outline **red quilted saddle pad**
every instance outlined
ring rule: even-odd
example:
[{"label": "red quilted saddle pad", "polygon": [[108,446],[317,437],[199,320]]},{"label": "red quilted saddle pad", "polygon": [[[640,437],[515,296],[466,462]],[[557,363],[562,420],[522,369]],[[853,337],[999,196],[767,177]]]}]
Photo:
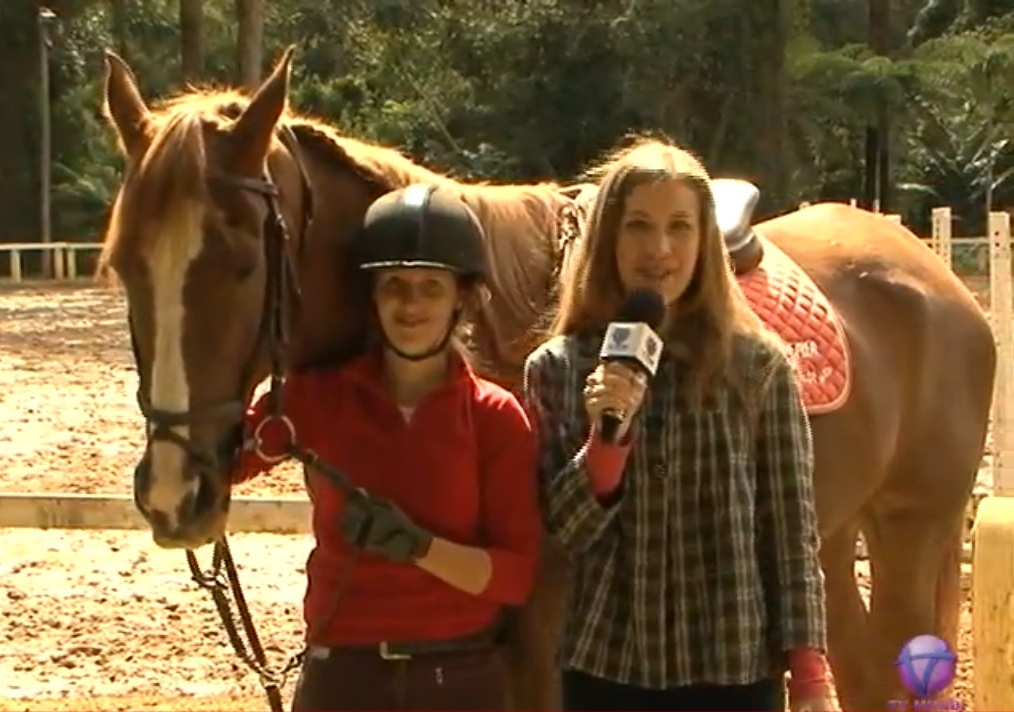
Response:
[{"label": "red quilted saddle pad", "polygon": [[812,415],[831,412],[845,404],[850,390],[851,368],[847,341],[839,317],[830,302],[813,281],[791,258],[769,241],[764,240],[764,258],[757,268],[736,278],[752,308],[768,327],[777,333],[786,344],[786,352],[793,366],[807,412]]}]

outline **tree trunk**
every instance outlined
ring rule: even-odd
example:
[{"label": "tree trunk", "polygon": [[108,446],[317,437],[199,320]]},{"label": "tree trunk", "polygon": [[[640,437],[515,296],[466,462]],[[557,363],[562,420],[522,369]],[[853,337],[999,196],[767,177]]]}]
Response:
[{"label": "tree trunk", "polygon": [[745,135],[750,137],[745,147],[758,182],[762,187],[762,196],[757,212],[760,217],[783,210],[788,197],[791,160],[788,154],[788,124],[786,116],[786,74],[785,61],[792,13],[783,4],[789,0],[748,0],[749,4],[744,4],[744,18],[742,45],[749,53],[747,60],[753,71],[744,72],[745,84],[749,87],[747,97],[750,128]]},{"label": "tree trunk", "polygon": [[41,205],[39,184],[40,104],[39,48],[40,38],[36,0],[3,0],[0,4],[0,27],[4,27],[4,40],[0,45],[0,85],[4,90],[4,99],[0,104],[0,137],[4,137],[4,147],[0,154],[0,242],[36,242],[39,238]]},{"label": "tree trunk", "polygon": [[[889,149],[890,125],[887,105],[885,98],[879,98],[874,123],[867,130],[867,187],[873,187],[873,193],[865,196],[868,209],[877,209],[881,212],[889,212],[891,202]],[[891,0],[868,0],[869,42],[871,49],[878,55],[889,56],[891,48]]]},{"label": "tree trunk", "polygon": [[116,52],[128,63],[132,62],[129,56],[128,41],[129,33],[128,26],[129,10],[127,6],[128,0],[108,0],[108,4],[110,16],[110,27],[114,45]]},{"label": "tree trunk", "polygon": [[181,69],[183,81],[192,81],[199,80],[203,72],[203,0],[179,0],[179,20],[181,44]]},{"label": "tree trunk", "polygon": [[235,0],[235,10],[237,22],[237,71],[240,84],[251,91],[257,88],[260,83],[263,64],[264,36],[264,0]]}]

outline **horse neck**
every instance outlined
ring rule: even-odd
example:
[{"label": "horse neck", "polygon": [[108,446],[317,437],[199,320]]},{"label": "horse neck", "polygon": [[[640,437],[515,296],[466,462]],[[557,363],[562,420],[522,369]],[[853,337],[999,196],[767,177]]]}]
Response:
[{"label": "horse neck", "polygon": [[[314,213],[310,228],[302,235],[303,243],[298,246],[297,277],[301,294],[298,312],[290,312],[289,337],[286,359],[290,369],[300,369],[335,363],[361,349],[363,334],[371,305],[356,297],[359,292],[353,280],[357,277],[352,264],[349,244],[369,204],[384,191],[370,185],[350,171],[342,170],[315,154],[312,148],[301,146],[302,160],[313,193]],[[296,206],[291,215],[298,215],[301,206]]]}]

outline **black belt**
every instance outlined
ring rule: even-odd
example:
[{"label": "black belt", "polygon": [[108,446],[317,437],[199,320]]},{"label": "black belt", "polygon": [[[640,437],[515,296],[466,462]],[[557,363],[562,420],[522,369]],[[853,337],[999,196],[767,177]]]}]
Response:
[{"label": "black belt", "polygon": [[347,651],[376,653],[382,659],[394,661],[411,659],[420,656],[489,650],[497,645],[497,637],[494,631],[487,630],[480,633],[442,640],[420,641],[383,641],[377,644],[341,646],[333,648],[310,646],[308,656],[315,659],[329,659],[332,654]]}]

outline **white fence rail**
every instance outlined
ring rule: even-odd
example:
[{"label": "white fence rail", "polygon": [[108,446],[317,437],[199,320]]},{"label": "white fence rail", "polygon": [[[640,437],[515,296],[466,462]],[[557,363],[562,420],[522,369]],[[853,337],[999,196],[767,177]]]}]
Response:
[{"label": "white fence rail", "polygon": [[[8,277],[0,277],[0,283],[12,283],[17,284],[31,280],[44,280],[67,281],[79,279],[79,253],[100,252],[103,244],[96,243],[51,242],[49,243],[0,243],[0,253],[7,252]],[[43,267],[40,274],[32,275],[25,273],[24,254],[34,252],[43,253]]]},{"label": "white fence rail", "polygon": [[[49,493],[36,494],[14,493],[0,493],[0,528],[115,530],[147,530],[149,527],[137,510],[132,496]],[[230,506],[228,526],[230,532],[289,534],[306,534],[310,532],[311,505],[306,497],[291,497],[274,499],[253,497],[233,497]]]}]

